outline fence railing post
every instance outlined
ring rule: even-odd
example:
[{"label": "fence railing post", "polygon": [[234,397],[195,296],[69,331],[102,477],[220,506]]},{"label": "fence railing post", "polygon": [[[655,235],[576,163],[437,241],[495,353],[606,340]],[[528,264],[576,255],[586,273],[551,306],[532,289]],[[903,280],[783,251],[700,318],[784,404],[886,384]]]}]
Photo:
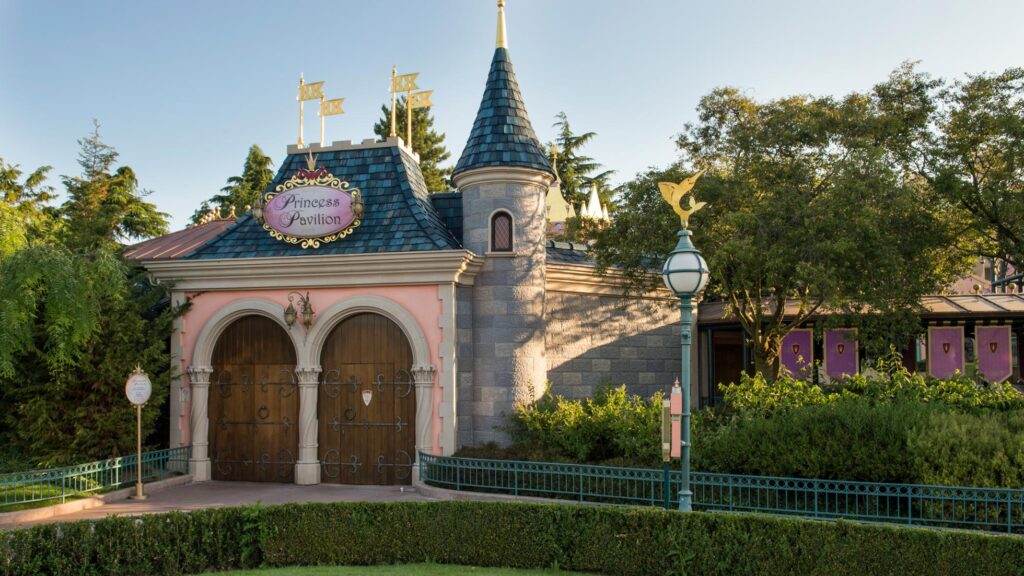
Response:
[{"label": "fence railing post", "polygon": [[518,463],[513,463],[514,491],[514,495],[519,495],[519,467]]},{"label": "fence railing post", "polygon": [[582,502],[584,501],[584,486],[583,467],[577,467],[579,483],[579,501]]},{"label": "fence railing post", "polygon": [[913,524],[913,488],[907,488],[907,524]]},{"label": "fence railing post", "polygon": [[1007,533],[1012,534],[1013,532],[1012,515],[1013,493],[1007,490]]},{"label": "fence railing post", "polygon": [[814,516],[817,517],[819,516],[819,482],[815,481],[813,484],[814,488],[813,492],[814,504]]},{"label": "fence railing post", "polygon": [[671,491],[671,468],[669,463],[663,463],[663,492],[664,509],[669,510],[672,508],[670,495]]}]

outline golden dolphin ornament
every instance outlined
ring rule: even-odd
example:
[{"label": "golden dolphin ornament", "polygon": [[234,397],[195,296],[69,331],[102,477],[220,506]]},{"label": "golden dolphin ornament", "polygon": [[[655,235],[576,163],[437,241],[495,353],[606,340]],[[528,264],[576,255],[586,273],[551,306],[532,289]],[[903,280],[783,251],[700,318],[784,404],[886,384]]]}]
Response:
[{"label": "golden dolphin ornament", "polygon": [[662,195],[665,200],[680,217],[682,226],[684,229],[688,228],[688,221],[690,216],[706,206],[706,202],[696,202],[694,195],[690,195],[688,208],[683,208],[680,202],[686,194],[690,192],[696,182],[705,171],[701,170],[692,176],[684,179],[678,183],[668,182],[659,182],[658,185]]}]

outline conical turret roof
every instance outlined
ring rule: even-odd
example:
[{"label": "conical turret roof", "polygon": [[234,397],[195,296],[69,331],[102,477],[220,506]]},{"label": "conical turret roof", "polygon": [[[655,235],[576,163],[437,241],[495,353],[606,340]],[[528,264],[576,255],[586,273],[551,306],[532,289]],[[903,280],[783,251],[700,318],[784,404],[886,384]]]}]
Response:
[{"label": "conical turret roof", "polygon": [[500,46],[495,50],[482,100],[467,143],[453,172],[453,176],[469,170],[486,167],[518,167],[531,168],[554,175],[549,159],[543,150],[531,125],[516,79],[507,47]]}]

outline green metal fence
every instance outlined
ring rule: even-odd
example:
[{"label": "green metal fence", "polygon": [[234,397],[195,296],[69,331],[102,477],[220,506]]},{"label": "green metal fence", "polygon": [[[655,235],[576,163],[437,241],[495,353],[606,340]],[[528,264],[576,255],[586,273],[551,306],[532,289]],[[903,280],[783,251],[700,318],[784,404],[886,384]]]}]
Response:
[{"label": "green metal fence", "polygon": [[[1024,533],[1024,490],[841,481],[693,472],[690,477],[694,508],[700,510],[742,511],[801,516],[825,519],[846,519],[937,527],[964,528],[1019,534]],[[580,502],[676,508],[682,473],[675,468],[651,469],[445,457],[420,453],[420,479],[427,484],[458,490],[479,491],[575,500]]]},{"label": "green metal fence", "polygon": [[[100,492],[136,483],[137,455],[133,455],[66,467],[0,474],[0,508],[7,506],[52,500],[63,502],[68,498],[84,494]],[[159,480],[172,475],[187,473],[191,446],[142,453],[142,470],[144,480]]]}]

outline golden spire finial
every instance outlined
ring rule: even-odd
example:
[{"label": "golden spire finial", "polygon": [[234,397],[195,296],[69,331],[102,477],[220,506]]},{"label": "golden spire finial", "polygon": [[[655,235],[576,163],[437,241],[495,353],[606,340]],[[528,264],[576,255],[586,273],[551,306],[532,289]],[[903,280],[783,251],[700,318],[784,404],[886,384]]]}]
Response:
[{"label": "golden spire finial", "polygon": [[316,162],[316,158],[310,149],[308,153],[306,161],[307,161],[307,167],[310,172],[315,171],[316,167],[315,168]]},{"label": "golden spire finial", "polygon": [[498,14],[497,29],[496,48],[508,48],[504,12],[505,0],[498,0],[498,7],[499,11]]},{"label": "golden spire finial", "polygon": [[688,220],[691,215],[703,208],[707,204],[704,202],[697,202],[692,194],[690,197],[688,209],[682,207],[680,203],[682,199],[694,186],[699,178],[704,172],[703,169],[692,176],[684,179],[677,184],[672,182],[659,182],[658,185],[662,195],[665,200],[680,217],[682,226],[684,229],[688,228]]}]

